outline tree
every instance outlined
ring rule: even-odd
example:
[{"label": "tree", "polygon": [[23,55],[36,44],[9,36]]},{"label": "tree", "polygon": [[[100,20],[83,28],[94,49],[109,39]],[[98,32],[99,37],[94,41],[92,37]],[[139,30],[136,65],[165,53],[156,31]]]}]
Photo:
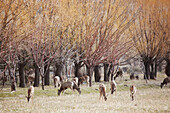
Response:
[{"label": "tree", "polygon": [[11,91],[16,90],[16,83],[15,74],[17,63],[19,59],[17,57],[18,52],[20,43],[25,37],[26,36],[24,30],[27,28],[23,25],[26,25],[27,22],[28,21],[23,19],[27,13],[25,9],[26,5],[25,6],[26,1],[22,0],[14,0],[16,1],[11,0],[5,1],[7,0],[2,0],[0,3],[1,7],[0,8],[0,37],[1,55],[0,55],[4,62],[5,62],[8,69],[11,80]]},{"label": "tree", "polygon": [[[112,62],[112,65],[116,64],[119,60],[121,56],[127,52],[130,47],[132,47],[132,40],[131,40],[125,36],[125,30],[128,29],[133,22],[136,17],[136,13],[139,11],[133,12],[131,8],[132,4],[128,1],[126,3],[120,0],[119,1],[115,1],[107,0],[108,1],[100,2],[92,2],[90,6],[86,5],[87,6],[86,8],[87,12],[84,18],[85,18],[84,22],[85,34],[82,46],[84,46],[84,54],[85,56],[84,61],[86,65],[88,73],[90,77],[90,87],[92,84],[92,75],[94,66],[98,65],[102,63],[108,63]],[[90,10],[90,13],[88,13],[88,10]],[[134,15],[132,16],[126,16],[128,15]],[[90,7],[93,6],[95,7]]]},{"label": "tree", "polygon": [[[135,30],[132,30],[134,35],[133,38],[135,41],[135,46],[143,61],[145,68],[145,74],[144,78],[147,79],[154,79],[156,78],[157,68],[157,60],[166,54],[168,49],[169,48],[165,47],[168,40],[168,16],[167,1],[165,0],[163,2],[155,1],[151,1],[153,0],[149,1],[144,1],[146,2],[141,1],[140,4],[142,4],[142,10],[139,17],[135,22],[135,24],[133,28]],[[137,40],[136,42],[136,38],[139,38],[138,42]]]}]

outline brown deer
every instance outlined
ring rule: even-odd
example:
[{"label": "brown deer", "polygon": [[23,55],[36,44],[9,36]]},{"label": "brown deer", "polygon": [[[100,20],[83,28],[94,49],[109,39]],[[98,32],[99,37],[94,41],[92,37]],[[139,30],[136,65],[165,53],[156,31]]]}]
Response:
[{"label": "brown deer", "polygon": [[163,88],[163,86],[168,84],[169,82],[170,84],[170,77],[166,77],[161,84],[160,87]]},{"label": "brown deer", "polygon": [[130,88],[130,96],[132,97],[132,101],[133,101],[137,90],[135,86],[136,85],[131,85]]},{"label": "brown deer", "polygon": [[35,79],[35,77],[33,69],[31,69],[26,73],[27,75],[27,79],[29,84],[32,85]]},{"label": "brown deer", "polygon": [[117,77],[121,77],[122,79],[123,75],[123,71],[119,68],[118,72],[117,72],[115,77],[114,78],[115,81]]},{"label": "brown deer", "polygon": [[75,82],[68,81],[63,83],[62,82],[60,89],[58,90],[58,94],[60,97],[60,93],[63,92],[64,95],[64,91],[69,88],[72,90],[76,90],[75,89],[80,93],[78,94],[81,94],[81,90],[80,89]]},{"label": "brown deer", "polygon": [[78,86],[78,77],[76,77],[71,80],[74,81]]},{"label": "brown deer", "polygon": [[113,95],[114,91],[116,96],[117,85],[115,81],[113,79],[110,84],[111,86],[111,95],[112,93]]},{"label": "brown deer", "polygon": [[34,91],[34,87],[32,86],[31,85],[28,89],[28,96],[26,96],[27,99],[28,101],[29,102],[32,96],[33,99]]},{"label": "brown deer", "polygon": [[107,100],[106,91],[106,86],[103,84],[99,84],[99,91],[100,95],[99,100],[103,97],[105,101]]},{"label": "brown deer", "polygon": [[78,86],[79,88],[80,84],[83,84],[83,82],[86,82],[88,86],[89,84],[89,76],[87,75],[85,75],[78,78]]},{"label": "brown deer", "polygon": [[30,85],[33,85],[33,83],[35,79],[35,77],[30,75],[31,76],[27,76],[28,82]]}]

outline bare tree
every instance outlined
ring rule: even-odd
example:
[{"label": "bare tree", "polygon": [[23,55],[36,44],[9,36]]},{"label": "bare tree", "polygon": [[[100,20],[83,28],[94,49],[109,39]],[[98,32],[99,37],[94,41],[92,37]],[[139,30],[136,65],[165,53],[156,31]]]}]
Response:
[{"label": "bare tree", "polygon": [[167,2],[166,0],[162,2],[157,1],[141,2],[142,6],[142,10],[141,13],[138,18],[135,22],[135,24],[132,30],[134,35],[133,38],[135,40],[137,39],[135,38],[139,38],[139,40],[135,42],[135,46],[137,51],[141,57],[143,61],[145,68],[145,74],[144,78],[147,79],[156,79],[157,69],[158,62],[157,62],[161,57],[166,55],[167,51],[169,51],[169,46],[167,46],[168,36],[168,15]]}]

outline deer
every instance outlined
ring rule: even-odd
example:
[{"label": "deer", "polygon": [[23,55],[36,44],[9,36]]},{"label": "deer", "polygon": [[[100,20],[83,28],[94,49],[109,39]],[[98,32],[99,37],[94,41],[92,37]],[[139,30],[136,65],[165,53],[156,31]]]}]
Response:
[{"label": "deer", "polygon": [[75,82],[68,81],[63,83],[62,82],[60,89],[58,91],[58,96],[60,96],[60,94],[62,91],[64,95],[64,91],[69,88],[73,91],[76,89],[79,93],[80,94],[81,94],[81,90],[80,89]]},{"label": "deer", "polygon": [[32,85],[35,79],[35,77],[31,75],[27,77],[28,81],[30,84],[31,85]]},{"label": "deer", "polygon": [[76,77],[71,80],[74,81],[78,86],[78,77]]},{"label": "deer", "polygon": [[115,81],[116,80],[112,80],[110,84],[111,86],[111,95],[112,93],[113,95],[114,91],[116,96],[117,85]]},{"label": "deer", "polygon": [[106,91],[106,86],[105,85],[101,83],[100,85],[99,83],[99,91],[100,95],[99,100],[103,97],[105,101],[107,100]]},{"label": "deer", "polygon": [[117,72],[115,77],[114,78],[115,81],[117,77],[121,77],[122,79],[123,75],[123,72],[119,67],[119,71]]},{"label": "deer", "polygon": [[78,87],[79,87],[81,83],[82,85],[85,80],[88,86],[89,84],[89,76],[87,75],[85,75],[78,78]]},{"label": "deer", "polygon": [[61,80],[60,82],[60,77],[59,76],[55,76],[54,79],[54,86],[55,88],[60,86]]},{"label": "deer", "polygon": [[33,99],[34,91],[34,87],[32,86],[31,85],[28,89],[28,96],[26,96],[28,103],[30,100],[32,96]]},{"label": "deer", "polygon": [[163,86],[168,84],[169,82],[170,84],[170,77],[166,77],[161,84],[160,87],[163,88]]},{"label": "deer", "polygon": [[136,85],[131,85],[130,88],[130,97],[132,97],[132,101],[133,101],[137,90],[135,86]]},{"label": "deer", "polygon": [[29,72],[25,73],[27,74],[27,79],[29,84],[32,85],[35,79],[34,74],[34,73],[33,69],[30,69]]}]

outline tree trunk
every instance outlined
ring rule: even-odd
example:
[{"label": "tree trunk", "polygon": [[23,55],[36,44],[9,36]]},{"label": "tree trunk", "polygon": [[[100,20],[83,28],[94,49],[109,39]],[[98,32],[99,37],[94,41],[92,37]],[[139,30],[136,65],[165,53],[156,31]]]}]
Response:
[{"label": "tree trunk", "polygon": [[28,84],[28,80],[26,75],[26,73],[27,75],[26,70],[24,70],[25,80],[26,86]]},{"label": "tree trunk", "polygon": [[44,67],[45,79],[44,77],[45,81],[45,85],[50,85],[50,70],[48,65],[45,65]]},{"label": "tree trunk", "polygon": [[170,76],[170,60],[168,60],[170,59],[166,60],[166,64],[167,62],[165,69],[165,74],[168,76]]},{"label": "tree trunk", "polygon": [[155,79],[154,72],[154,64],[152,62],[151,65],[149,66],[151,66],[150,79]]},{"label": "tree trunk", "polygon": [[80,61],[78,64],[77,62],[73,64],[75,64],[75,72],[74,70],[75,77],[79,77],[83,75],[80,74],[80,70],[82,66]]},{"label": "tree trunk", "polygon": [[91,88],[92,84],[92,80],[93,72],[93,67],[91,66],[85,66],[87,67],[87,71],[89,78],[89,85]]},{"label": "tree trunk", "polygon": [[[4,87],[6,80],[7,82],[7,77],[5,72],[4,70],[3,79],[3,85]],[[5,71],[5,67],[4,65],[4,69]]]},{"label": "tree trunk", "polygon": [[95,82],[100,82],[101,77],[100,68],[98,64],[97,66],[95,66],[94,70]]},{"label": "tree trunk", "polygon": [[157,60],[155,60],[151,65],[150,80],[151,79],[156,79],[157,71]]},{"label": "tree trunk", "polygon": [[19,81],[20,79],[19,87],[25,88],[23,87],[25,87],[25,79],[24,70],[24,66],[23,65],[19,63],[18,65],[19,67]]},{"label": "tree trunk", "polygon": [[111,80],[112,82],[113,78],[114,75],[116,71],[117,73],[118,67],[118,65],[116,70],[115,72],[114,69],[115,68],[112,64],[112,69],[111,76]]},{"label": "tree trunk", "polygon": [[158,67],[157,63],[157,59],[155,62],[155,72],[154,70],[155,74],[154,72],[155,80],[157,76],[157,65]]},{"label": "tree trunk", "polygon": [[16,91],[16,82],[17,81],[13,80],[11,82],[11,92],[14,91]]},{"label": "tree trunk", "polygon": [[39,87],[40,75],[39,69],[37,65],[35,64],[34,63],[35,70],[35,74],[34,87]]},{"label": "tree trunk", "polygon": [[65,74],[67,78],[69,77],[68,74],[68,66],[66,61],[65,66]]},{"label": "tree trunk", "polygon": [[[112,71],[114,72],[113,68],[114,68],[112,64],[109,66],[109,69],[107,75],[107,81],[109,81],[110,75]],[[110,76],[113,76],[113,72],[112,75]]]},{"label": "tree trunk", "polygon": [[42,76],[41,75],[42,79],[42,90],[46,89],[44,87],[44,77]]},{"label": "tree trunk", "polygon": [[162,61],[158,63],[157,68],[158,66],[158,71],[161,72],[162,72],[162,63],[163,65]]},{"label": "tree trunk", "polygon": [[104,62],[104,81],[109,81],[108,73],[106,72],[108,72],[109,64],[105,64]]},{"label": "tree trunk", "polygon": [[11,85],[11,92],[16,91],[16,85],[15,74],[14,76],[15,70],[13,73],[10,69],[10,67],[8,67],[9,75],[10,75]]},{"label": "tree trunk", "polygon": [[151,79],[149,78],[150,72],[150,65],[148,61],[145,61],[144,64],[145,70],[144,79]]},{"label": "tree trunk", "polygon": [[62,76],[63,66],[61,63],[56,63],[55,66],[55,76],[57,76],[61,77]]}]

